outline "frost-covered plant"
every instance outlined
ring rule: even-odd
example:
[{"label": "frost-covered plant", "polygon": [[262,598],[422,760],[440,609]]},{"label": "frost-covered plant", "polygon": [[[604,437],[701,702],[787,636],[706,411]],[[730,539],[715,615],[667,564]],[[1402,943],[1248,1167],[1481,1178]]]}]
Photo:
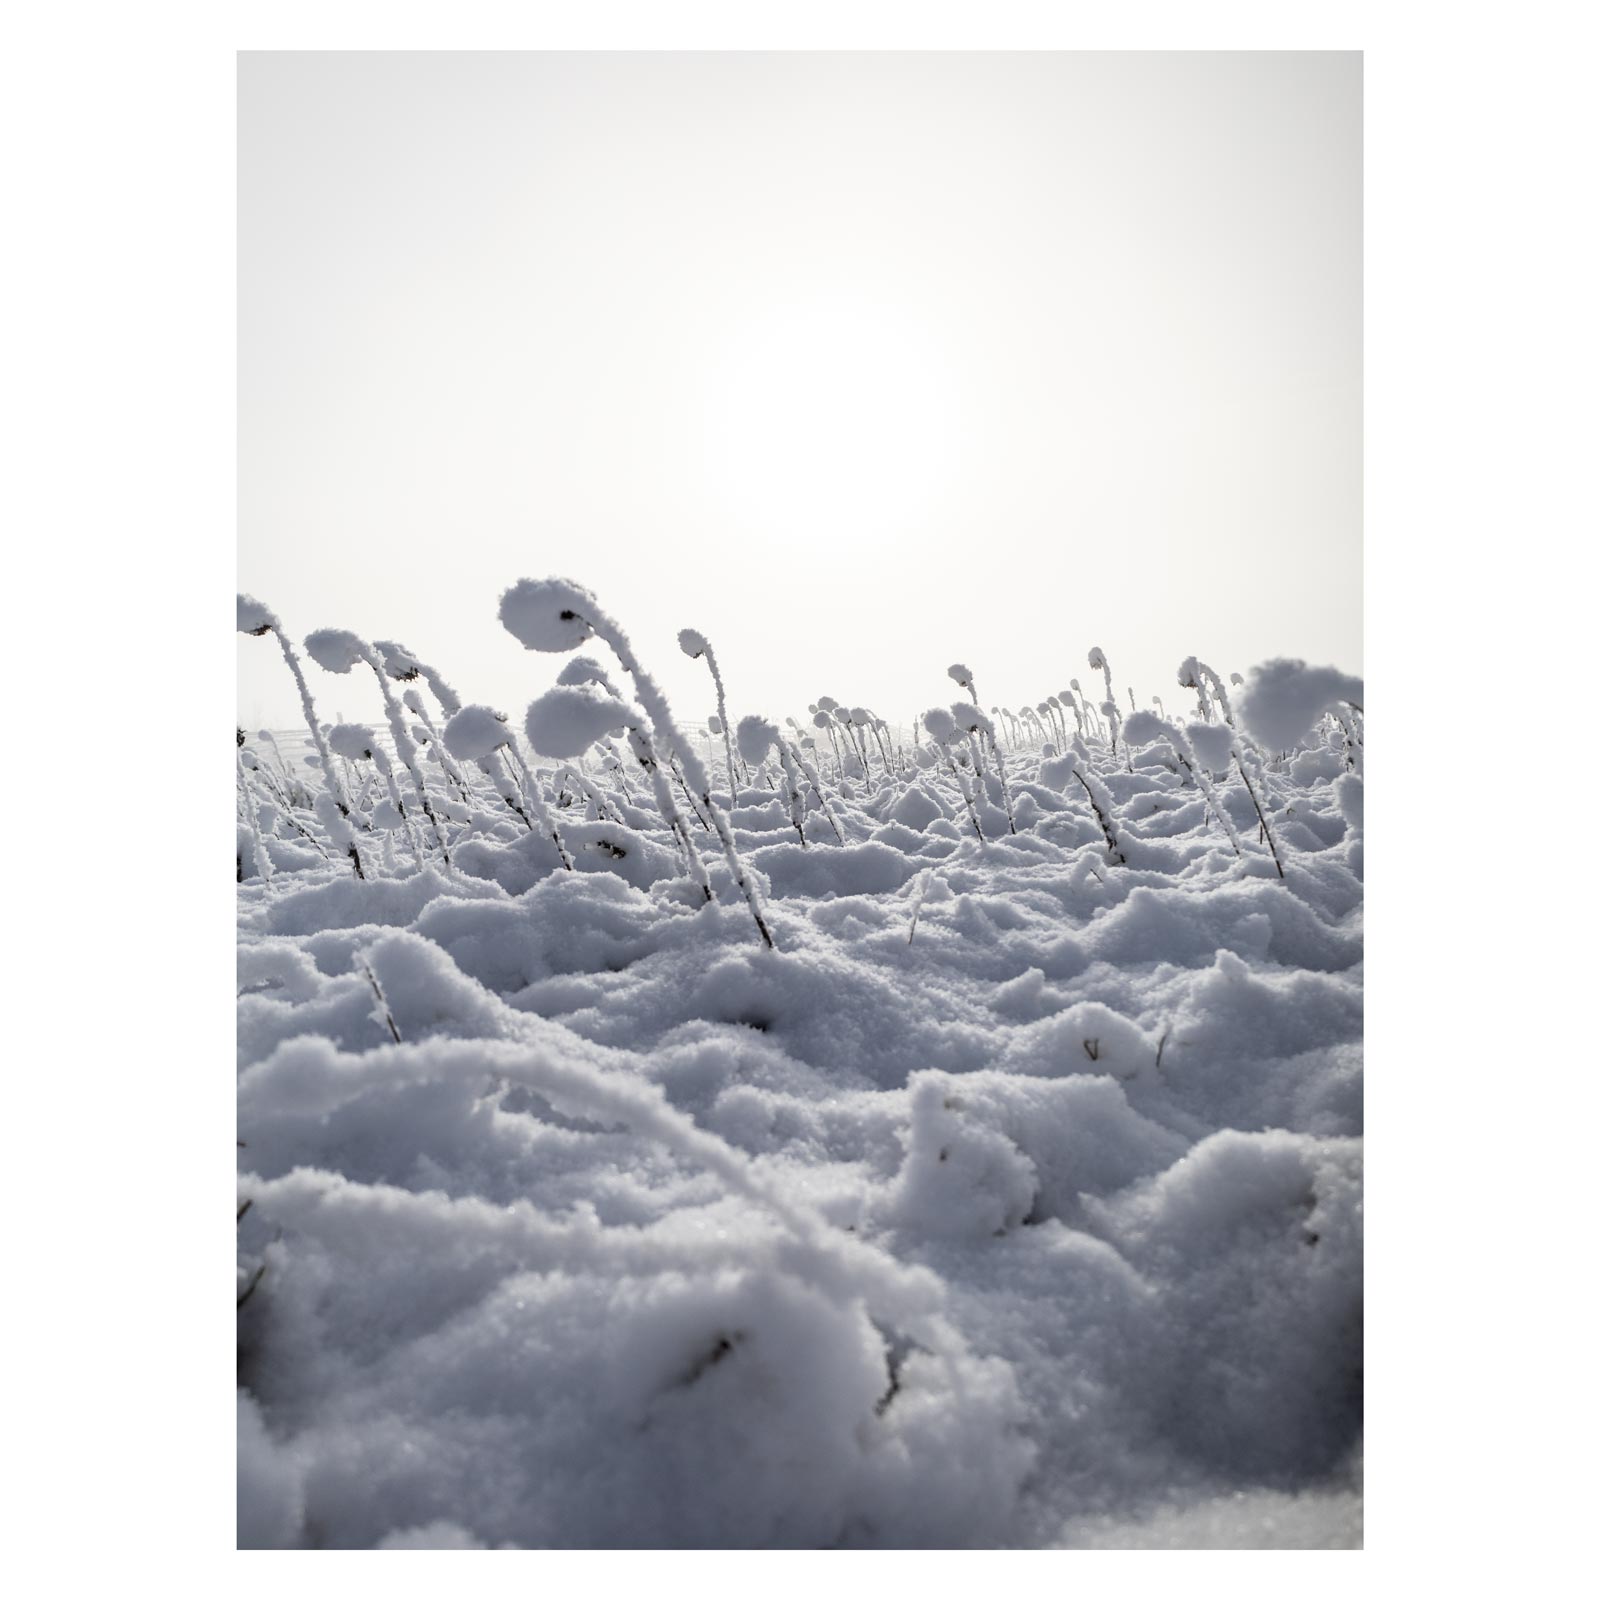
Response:
[{"label": "frost-covered plant", "polygon": [[664,768],[676,785],[690,814],[694,817],[702,832],[711,832],[711,825],[690,791],[683,768],[677,760],[670,742],[655,735],[653,741],[662,760]]},{"label": "frost-covered plant", "polygon": [[[1310,667],[1301,659],[1276,658],[1253,668],[1240,700],[1239,717],[1243,730],[1269,750],[1288,751],[1299,745],[1325,713],[1346,706],[1359,716],[1364,698],[1364,681],[1330,667]],[[1257,790],[1267,789],[1267,776],[1244,738],[1234,739],[1235,761],[1257,811],[1263,836],[1270,846],[1281,877],[1284,870],[1269,818]]]},{"label": "frost-covered plant", "polygon": [[1212,706],[1205,688],[1208,682],[1223,719],[1231,727],[1235,725],[1232,710],[1225,688],[1219,676],[1211,667],[1191,655],[1181,663],[1178,672],[1178,686],[1197,690],[1203,715],[1207,721],[1212,720]]},{"label": "frost-covered plant", "polygon": [[[1228,723],[1207,721],[1190,725],[1190,735],[1202,759],[1214,770],[1224,769],[1230,756],[1257,814],[1261,841],[1268,846],[1280,878],[1285,876],[1283,860],[1262,795],[1267,792],[1267,780],[1248,741]],[[1204,702],[1207,673],[1196,665],[1184,687],[1197,687]]]},{"label": "frost-covered plant", "polygon": [[870,711],[866,711],[867,725],[870,729],[879,748],[886,775],[892,771],[893,765],[891,756],[889,739],[890,731],[886,721]]},{"label": "frost-covered plant", "polygon": [[603,752],[603,765],[606,771],[614,773],[624,796],[631,805],[633,800],[633,793],[627,779],[627,768],[628,764],[614,740],[606,738],[597,748]]},{"label": "frost-covered plant", "polygon": [[960,731],[958,723],[950,710],[936,706],[923,714],[923,725],[933,742],[944,756],[947,765],[956,782],[965,802],[979,842],[986,842],[977,811],[973,793],[967,778],[956,761],[952,746]]},{"label": "frost-covered plant", "polygon": [[593,595],[570,580],[522,580],[502,594],[500,608],[501,623],[528,649],[565,653],[595,635],[611,648],[634,683],[642,706],[654,729],[671,744],[694,791],[714,823],[730,872],[744,895],[765,946],[774,947],[758,888],[746,872],[725,817],[712,800],[706,769],[689,742],[681,737],[664,694],[638,663],[625,633],[599,606]]},{"label": "frost-covered plant", "polygon": [[558,771],[557,776],[563,784],[569,784],[588,801],[597,820],[620,822],[624,820],[615,808],[577,765],[565,764]]},{"label": "frost-covered plant", "polygon": [[[273,748],[277,762],[276,774],[271,763],[259,759],[248,747],[239,751],[247,772],[254,775],[246,781],[260,780],[268,793],[277,821],[288,826],[325,859],[331,859],[323,842],[298,819],[296,810],[314,810],[314,798],[301,782],[292,776],[287,762],[272,733],[264,729],[257,735]],[[276,821],[268,831],[276,832]]]},{"label": "frost-covered plant", "polygon": [[831,713],[842,736],[846,750],[860,766],[862,775],[870,777],[870,766],[864,742],[856,725],[850,707],[836,706]]},{"label": "frost-covered plant", "polygon": [[1199,762],[1210,771],[1224,774],[1228,769],[1237,740],[1234,730],[1225,723],[1219,722],[1210,723],[1191,721],[1187,726],[1187,738]]},{"label": "frost-covered plant", "polygon": [[813,718],[814,726],[827,729],[834,751],[837,775],[842,781],[845,775],[844,753],[847,749],[853,757],[862,763],[862,771],[866,771],[864,750],[860,746],[852,725],[849,711],[830,696],[825,695],[818,697],[817,710]]},{"label": "frost-covered plant", "polygon": [[[578,761],[590,749],[643,723],[642,713],[621,701],[609,688],[591,678],[557,685],[530,703],[525,716],[525,732],[531,747],[538,753],[567,762]],[[576,767],[568,765],[561,769],[563,775],[572,777],[574,788],[594,805],[600,817],[615,821],[605,801]]]},{"label": "frost-covered plant", "polygon": [[236,597],[237,632],[258,637],[270,632],[276,638],[285,661],[295,681],[305,722],[321,759],[321,771],[342,812],[349,815],[350,799],[343,787],[321,726],[317,721],[314,703],[297,654],[274,611],[250,595],[239,593]]},{"label": "frost-covered plant", "polygon": [[356,877],[363,880],[367,877],[355,831],[350,820],[350,813],[341,807],[331,790],[326,790],[316,796],[314,808],[318,819],[333,845],[350,860]]},{"label": "frost-covered plant", "polygon": [[737,803],[737,786],[724,687],[714,650],[706,637],[693,629],[680,630],[678,641],[683,652],[692,659],[705,658],[713,679],[717,698],[718,715],[715,719],[724,741],[728,775],[730,804]]},{"label": "frost-covered plant", "polygon": [[524,731],[531,747],[539,754],[556,759],[570,760],[578,757],[600,739],[623,732],[636,720],[620,700],[595,683],[557,684],[529,704],[526,714]]},{"label": "frost-covered plant", "polygon": [[1362,772],[1364,763],[1363,741],[1357,723],[1359,718],[1340,703],[1331,708],[1329,715],[1336,727],[1340,730],[1342,745],[1342,757],[1349,768],[1358,774]]},{"label": "frost-covered plant", "polygon": [[1116,704],[1111,672],[1107,659],[1100,647],[1092,647],[1088,654],[1088,665],[1103,672],[1106,688],[1106,700],[1101,707],[1109,723],[1112,755],[1116,756],[1118,732],[1121,720]]},{"label": "frost-covered plant", "polygon": [[387,785],[390,804],[406,834],[408,843],[419,866],[423,862],[425,851],[413,820],[405,806],[394,776],[392,764],[372,729],[364,725],[340,723],[333,726],[328,735],[330,746],[340,755],[354,764],[369,759]]},{"label": "frost-covered plant", "polygon": [[830,804],[819,770],[805,753],[807,748],[815,750],[815,740],[803,737],[798,743],[790,744],[790,755],[809,783],[816,795],[819,806],[840,844],[844,843],[844,834]]},{"label": "frost-covered plant", "polygon": [[1079,735],[1087,738],[1090,734],[1103,735],[1104,729],[1102,720],[1082,689],[1078,679],[1072,678],[1069,686],[1075,698],[1073,703],[1075,711],[1079,711]]},{"label": "frost-covered plant", "polygon": [[[312,804],[312,798],[302,781],[292,774],[289,763],[271,730],[261,728],[256,735],[271,751],[271,760],[259,763],[259,775],[275,800],[286,809],[300,808],[309,809]],[[243,744],[244,736],[241,728],[238,743]]]},{"label": "frost-covered plant", "polygon": [[427,744],[431,755],[440,765],[463,801],[471,803],[474,798],[470,780],[444,744],[439,730],[435,724],[420,693],[414,689],[407,689],[401,694],[402,704],[418,718],[423,728],[416,736]]},{"label": "frost-covered plant", "polygon": [[246,772],[254,775],[252,780],[275,807],[287,807],[289,803],[284,783],[271,761],[258,756],[256,751],[243,748],[242,731],[237,751]]},{"label": "frost-covered plant", "polygon": [[[626,735],[636,762],[644,768],[656,798],[657,808],[672,833],[694,881],[701,887],[707,900],[711,898],[709,879],[670,790],[675,782],[686,806],[703,831],[709,832],[711,826],[694,801],[675,756],[671,737],[654,727],[639,705],[626,699],[595,660],[587,655],[574,657],[557,677],[558,684],[595,684],[624,705],[628,719]],[[721,728],[717,718],[710,719]],[[641,747],[648,752],[641,757]]]},{"label": "frost-covered plant", "polygon": [[1233,711],[1225,685],[1219,675],[1206,662],[1196,661],[1197,667],[1210,681],[1224,720],[1230,728],[1235,726]]},{"label": "frost-covered plant", "polygon": [[835,759],[836,773],[842,773],[843,763],[833,718],[830,712],[823,710],[819,708],[812,716],[813,727],[828,733]]},{"label": "frost-covered plant", "polygon": [[[1217,816],[1237,855],[1243,856],[1242,844],[1232,819],[1209,777],[1207,766],[1217,766],[1215,760],[1203,759],[1196,754],[1195,745],[1181,729],[1150,712],[1133,712],[1124,725],[1124,738],[1141,746],[1163,738],[1191,779],[1202,792],[1209,807]],[[1196,742],[1204,742],[1205,735],[1219,732],[1213,724],[1196,724],[1190,731]],[[1226,768],[1229,752],[1225,745],[1222,751],[1222,767]],[[1213,748],[1208,754],[1213,756],[1218,752]]]},{"label": "frost-covered plant", "polygon": [[1254,668],[1240,700],[1239,714],[1245,729],[1269,751],[1287,751],[1296,747],[1324,713],[1344,704],[1359,713],[1363,710],[1364,681],[1328,667],[1310,667],[1304,660],[1276,658]]},{"label": "frost-covered plant", "polygon": [[996,739],[992,722],[976,705],[952,707],[951,712],[958,726],[973,740],[985,739],[994,757],[1008,820],[1009,832],[1015,836],[1016,830],[1013,802],[1002,752]]},{"label": "frost-covered plant", "polygon": [[[801,752],[807,748],[815,749],[815,742],[792,716],[786,716],[784,720],[789,731],[788,735],[779,730],[780,736],[789,749],[791,756],[799,765],[803,775],[816,786],[808,763],[802,757]],[[818,798],[822,799],[821,788],[817,788]]]},{"label": "frost-covered plant", "polygon": [[865,708],[845,708],[840,712],[855,743],[865,776],[870,779],[874,774],[870,764],[870,751],[867,741],[866,731],[870,720]]},{"label": "frost-covered plant", "polygon": [[1209,722],[1213,719],[1213,709],[1207,689],[1205,679],[1191,657],[1179,666],[1177,677],[1178,686],[1194,690],[1198,697],[1198,707],[1202,719]]},{"label": "frost-covered plant", "polygon": [[[238,785],[252,843],[252,851],[256,873],[262,881],[264,891],[270,892],[272,873],[272,867],[262,835],[255,795],[247,773],[244,751],[236,745],[236,768]],[[239,875],[241,879],[243,875],[241,866]]]},{"label": "frost-covered plant", "polygon": [[967,689],[972,698],[975,705],[979,704],[974,682],[970,670],[964,665],[957,663],[950,666],[947,670],[949,677],[960,686]]},{"label": "frost-covered plant", "polygon": [[[521,782],[513,760],[527,772],[518,755],[507,716],[486,705],[476,704],[462,707],[451,717],[443,732],[444,745],[459,759],[474,761],[494,787],[503,802],[520,817],[531,832],[537,830],[527,808],[531,805],[539,819],[539,827],[552,838],[564,867],[573,871],[573,861],[554,818],[530,772],[526,785]],[[498,755],[499,768],[493,764]]]},{"label": "frost-covered plant", "polygon": [[[863,775],[870,776],[870,767],[864,742],[855,724],[853,714],[848,708],[836,705],[826,710],[832,724],[842,735],[845,747],[859,764]],[[845,772],[841,764],[841,778]]]},{"label": "frost-covered plant", "polygon": [[379,654],[389,675],[397,680],[410,681],[420,678],[426,682],[433,693],[444,715],[448,718],[461,709],[462,701],[453,689],[434,668],[422,661],[402,645],[392,641],[376,640],[373,647]]},{"label": "frost-covered plant", "polygon": [[883,724],[870,709],[863,706],[849,708],[845,714],[846,724],[856,739],[865,774],[871,778],[872,771],[868,754],[868,733],[879,747],[883,770],[883,776],[887,777],[890,771],[890,763],[887,748],[883,741],[881,730]]},{"label": "frost-covered plant", "polygon": [[792,755],[775,726],[768,720],[754,714],[741,719],[738,728],[738,743],[741,756],[753,771],[773,753],[777,753],[784,774],[791,820],[796,829],[803,847],[808,846],[803,825],[804,806],[800,790],[800,776]]},{"label": "frost-covered plant", "polygon": [[1258,817],[1262,838],[1270,849],[1280,879],[1286,876],[1282,859],[1269,818],[1258,791],[1266,788],[1265,775],[1243,741],[1235,737],[1232,742],[1232,751],[1236,768],[1246,788]]},{"label": "frost-covered plant", "polygon": [[401,708],[389,686],[389,678],[375,648],[348,630],[322,628],[305,637],[306,649],[323,669],[334,673],[347,674],[360,662],[370,666],[378,683],[396,752],[409,774],[420,804],[438,841],[446,866],[453,866],[447,832],[433,805]]},{"label": "frost-covered plant", "polygon": [[1114,805],[1109,792],[1094,773],[1086,750],[1080,741],[1075,741],[1073,748],[1069,749],[1063,758],[1068,764],[1068,769],[1084,789],[1096,818],[1104,835],[1111,859],[1116,863],[1125,864],[1126,859],[1116,832]]}]

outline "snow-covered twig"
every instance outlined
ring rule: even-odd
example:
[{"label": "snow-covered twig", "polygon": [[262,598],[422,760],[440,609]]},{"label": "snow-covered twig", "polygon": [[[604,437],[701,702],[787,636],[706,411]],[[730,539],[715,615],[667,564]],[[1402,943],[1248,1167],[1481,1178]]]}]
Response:
[{"label": "snow-covered twig", "polygon": [[600,608],[594,596],[580,586],[563,580],[523,580],[501,596],[500,620],[526,648],[562,652],[572,649],[594,634],[607,643],[633,681],[645,711],[655,728],[668,740],[683,765],[686,776],[715,825],[730,870],[745,898],[762,939],[768,948],[775,947],[758,890],[744,868],[725,817],[712,800],[705,768],[689,741],[681,736],[664,695],[634,657],[631,644],[619,625]]}]

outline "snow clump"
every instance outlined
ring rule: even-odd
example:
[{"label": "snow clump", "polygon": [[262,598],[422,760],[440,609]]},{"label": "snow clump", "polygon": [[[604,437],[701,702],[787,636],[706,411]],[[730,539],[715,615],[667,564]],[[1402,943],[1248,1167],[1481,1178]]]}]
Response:
[{"label": "snow clump", "polygon": [[584,616],[597,608],[593,595],[581,586],[565,580],[549,579],[537,580],[523,579],[502,593],[498,613],[504,627],[528,649],[561,654],[582,644],[594,632]]},{"label": "snow clump", "polygon": [[443,741],[448,751],[459,760],[485,760],[496,750],[510,741],[511,733],[507,716],[486,705],[474,704],[464,707],[449,719],[443,731]]},{"label": "snow clump", "polygon": [[357,635],[346,630],[336,629],[321,629],[307,635],[304,642],[307,651],[321,668],[331,673],[344,674],[365,659],[365,648]]},{"label": "snow clump", "polygon": [[737,742],[740,755],[749,766],[756,767],[771,753],[779,737],[776,727],[768,720],[759,716],[751,715],[741,719],[737,727]]},{"label": "snow clump", "polygon": [[1189,742],[1202,765],[1209,771],[1222,772],[1227,769],[1232,756],[1233,730],[1226,722],[1206,722],[1192,721],[1185,726]]},{"label": "snow clump", "polygon": [[624,731],[633,719],[622,702],[593,684],[557,685],[528,705],[524,726],[529,743],[541,754],[558,759],[574,759],[604,737]]},{"label": "snow clump", "polygon": [[351,761],[370,759],[375,749],[379,748],[377,736],[368,725],[341,723],[331,727],[328,732],[328,743],[333,751]]},{"label": "snow clump", "polygon": [[262,636],[278,625],[278,619],[268,607],[250,595],[239,593],[236,598],[237,631],[242,634]]},{"label": "snow clump", "polygon": [[1324,713],[1345,701],[1360,709],[1364,701],[1364,681],[1329,667],[1311,667],[1301,659],[1277,658],[1254,668],[1240,698],[1238,710],[1248,732],[1270,751],[1291,750],[1305,737]]}]

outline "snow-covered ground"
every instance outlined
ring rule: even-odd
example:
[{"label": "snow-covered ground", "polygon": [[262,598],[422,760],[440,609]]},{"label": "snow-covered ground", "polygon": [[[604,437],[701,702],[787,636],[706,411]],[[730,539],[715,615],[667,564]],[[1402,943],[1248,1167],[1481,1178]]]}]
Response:
[{"label": "snow-covered ground", "polygon": [[[1232,689],[1190,658],[1161,718],[1081,690],[1018,712],[979,712],[952,667],[951,703],[901,731],[821,701],[802,718],[683,730],[578,589],[527,584],[501,616],[533,648],[586,652],[532,672],[533,714],[497,724],[428,671],[388,683],[399,700],[386,730],[332,730],[329,763],[307,758],[313,735],[247,736],[239,767],[239,1544],[280,1546],[1349,1546],[1361,1543],[1362,722],[1360,680],[1275,662]],[[352,635],[311,641],[324,666]]]}]

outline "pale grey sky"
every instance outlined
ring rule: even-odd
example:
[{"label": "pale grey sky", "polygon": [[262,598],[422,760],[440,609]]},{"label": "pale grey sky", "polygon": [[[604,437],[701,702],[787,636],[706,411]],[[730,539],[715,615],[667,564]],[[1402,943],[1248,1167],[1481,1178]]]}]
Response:
[{"label": "pale grey sky", "polygon": [[[323,625],[399,640],[436,665],[463,695],[520,715],[562,663],[524,652],[495,619],[499,591],[521,576],[568,575],[596,591],[687,719],[714,709],[708,674],[675,648],[680,627],[700,628],[719,651],[734,714],[800,715],[820,693],[902,720],[957,693],[944,671],[956,659],[973,668],[983,703],[1016,706],[1090,678],[1085,652],[1101,645],[1120,688],[1188,707],[1174,670],[1192,652],[1225,674],[1282,653],[1361,672],[1361,64],[1357,54],[1032,54],[592,54],[242,55],[239,76],[239,585],[274,607],[297,639]],[[239,713],[247,727],[298,723],[292,684],[268,640],[239,641]],[[322,715],[376,716],[376,687],[306,665]]]}]

